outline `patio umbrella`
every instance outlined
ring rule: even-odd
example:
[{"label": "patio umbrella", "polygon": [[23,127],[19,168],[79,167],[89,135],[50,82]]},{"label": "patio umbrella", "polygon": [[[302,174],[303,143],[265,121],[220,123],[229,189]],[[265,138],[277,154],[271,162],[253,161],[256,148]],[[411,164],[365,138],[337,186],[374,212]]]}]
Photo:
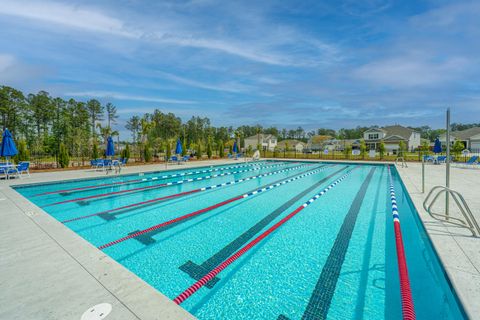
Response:
[{"label": "patio umbrella", "polygon": [[17,154],[18,154],[18,151],[16,147],[12,136],[9,130],[5,129],[2,136],[2,142],[0,146],[0,156],[2,157],[6,157],[7,164],[8,166],[8,158]]},{"label": "patio umbrella", "polygon": [[442,148],[441,143],[438,137],[437,137],[434,143],[434,145],[433,152],[437,154],[437,153],[441,153],[442,152]]},{"label": "patio umbrella", "polygon": [[176,144],[175,153],[176,154],[182,154],[183,149],[182,148],[182,144],[180,139],[178,139]]},{"label": "patio umbrella", "polygon": [[238,148],[237,143],[235,140],[233,147],[233,151],[234,153],[238,153]]},{"label": "patio umbrella", "polygon": [[111,136],[110,135],[107,139],[106,156],[113,156],[115,155],[114,144],[113,140]]}]

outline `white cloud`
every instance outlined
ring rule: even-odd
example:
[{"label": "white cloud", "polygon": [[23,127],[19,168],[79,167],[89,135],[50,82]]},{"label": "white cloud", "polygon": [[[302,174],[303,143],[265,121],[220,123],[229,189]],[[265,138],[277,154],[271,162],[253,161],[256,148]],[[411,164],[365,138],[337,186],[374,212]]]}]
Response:
[{"label": "white cloud", "polygon": [[210,90],[235,93],[251,91],[253,88],[250,86],[242,84],[229,81],[222,84],[211,84],[178,76],[174,74],[159,71],[158,73],[164,78],[178,83],[187,85],[193,87]]},{"label": "white cloud", "polygon": [[63,95],[66,96],[80,97],[103,98],[107,98],[120,100],[135,101],[156,102],[160,103],[175,104],[195,104],[198,102],[187,100],[181,100],[165,98],[146,96],[134,95],[130,95],[117,92],[99,91],[84,91],[80,92],[68,92]]},{"label": "white cloud", "polygon": [[107,15],[97,10],[84,8],[77,6],[48,1],[43,2],[31,1],[0,1],[0,14],[37,20],[50,23],[96,32],[102,32],[121,36],[134,37],[139,37],[138,33],[126,29],[122,21]]},{"label": "white cloud", "polygon": [[0,54],[0,73],[3,72],[5,72],[8,68],[12,67],[15,63],[15,59],[12,55],[4,54]]}]

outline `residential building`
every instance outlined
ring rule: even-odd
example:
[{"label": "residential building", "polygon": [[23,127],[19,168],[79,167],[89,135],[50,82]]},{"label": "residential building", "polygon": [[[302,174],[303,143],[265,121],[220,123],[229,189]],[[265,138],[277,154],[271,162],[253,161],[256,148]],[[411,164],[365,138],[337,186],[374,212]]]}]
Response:
[{"label": "residential building", "polygon": [[[464,144],[465,148],[473,152],[480,152],[480,127],[474,127],[464,130],[451,132],[450,140],[452,144],[456,141],[460,141]],[[438,137],[444,147],[446,144],[446,134],[443,134]]]},{"label": "residential building", "polygon": [[270,134],[257,134],[259,135],[254,135],[245,139],[245,148],[249,149],[249,145],[253,150],[257,150],[257,145],[260,144],[262,150],[264,150],[273,151],[274,149],[277,145],[277,138],[274,136]]},{"label": "residential building", "polygon": [[324,150],[325,145],[330,141],[334,138],[333,137],[328,135],[315,135],[311,137],[310,137],[307,143],[306,148],[311,151],[317,151]]},{"label": "residential building", "polygon": [[407,150],[413,151],[419,147],[421,142],[421,134],[413,129],[397,125],[389,126],[381,128],[376,128],[374,127],[369,129],[364,132],[364,139],[368,150],[374,150],[378,149],[378,145],[383,141],[387,152],[395,154],[399,151],[401,142],[404,142]]},{"label": "residential building", "polygon": [[277,147],[281,149],[281,150],[285,150],[286,145],[288,144],[288,150],[291,151],[295,150],[297,152],[301,153],[306,148],[307,144],[298,140],[290,139],[286,139],[288,140],[285,140],[278,142]]}]

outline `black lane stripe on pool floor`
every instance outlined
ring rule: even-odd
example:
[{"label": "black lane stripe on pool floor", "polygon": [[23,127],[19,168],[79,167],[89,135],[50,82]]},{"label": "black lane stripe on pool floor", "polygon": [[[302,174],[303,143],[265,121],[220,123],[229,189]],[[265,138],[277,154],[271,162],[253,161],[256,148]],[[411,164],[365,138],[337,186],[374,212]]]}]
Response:
[{"label": "black lane stripe on pool floor", "polygon": [[[195,263],[190,260],[178,268],[194,279],[199,280],[225,260],[240,248],[254,236],[268,225],[282,213],[284,212],[295,203],[331,178],[347,168],[348,167],[344,167],[322,179],[298,194],[293,198],[289,200],[258,222],[231,242],[200,265]],[[211,288],[218,282],[219,278],[215,277],[206,284],[206,287]]]},{"label": "black lane stripe on pool floor", "polygon": [[[351,238],[357,219],[362,204],[370,182],[376,169],[374,166],[370,171],[367,177],[364,181],[355,197],[338,233],[332,248],[306,308],[301,320],[315,320],[326,319],[329,309],[336,287],[340,273],[349,245]],[[289,318],[284,315],[280,315],[277,320],[286,320]]]},{"label": "black lane stripe on pool floor", "polygon": [[[188,218],[187,218],[152,231],[143,234],[133,238],[138,241],[145,245],[149,245],[156,242],[153,236],[160,233],[165,231],[173,227],[191,220],[198,216],[193,216]],[[286,177],[284,177],[273,182],[266,184],[268,185],[272,185],[283,181],[306,173],[312,171],[325,167],[329,167],[331,165],[321,165],[311,169]],[[242,194],[245,194],[253,192],[259,189],[257,186],[256,188]],[[129,233],[129,235],[137,233],[141,230],[136,230]]]}]

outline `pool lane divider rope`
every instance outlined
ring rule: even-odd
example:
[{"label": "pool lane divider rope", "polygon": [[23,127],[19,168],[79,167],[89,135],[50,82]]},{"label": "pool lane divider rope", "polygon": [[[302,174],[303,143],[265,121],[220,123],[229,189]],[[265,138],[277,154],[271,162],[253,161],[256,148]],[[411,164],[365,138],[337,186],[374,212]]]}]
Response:
[{"label": "pool lane divider rope", "polygon": [[127,185],[132,184],[144,183],[157,180],[164,179],[174,178],[205,173],[212,172],[222,171],[244,167],[253,166],[259,166],[266,163],[266,162],[252,163],[243,165],[239,165],[210,169],[193,171],[153,177],[114,182],[101,184],[60,190],[45,192],[33,195],[33,197],[47,195],[56,194],[77,192],[85,190],[99,189],[111,186]]},{"label": "pool lane divider rope", "polygon": [[398,208],[395,193],[393,177],[391,172],[390,165],[388,165],[388,169],[390,184],[390,195],[392,212],[392,216],[394,224],[395,240],[398,267],[400,282],[401,298],[403,319],[408,320],[412,320],[416,319],[413,300],[411,290],[407,266],[406,257],[403,241],[401,230]]},{"label": "pool lane divider rope", "polygon": [[[248,172],[255,171],[263,169],[268,169],[280,166],[283,166],[283,164],[279,164],[277,165],[267,166],[229,172],[201,177],[196,178],[192,178],[176,181],[149,186],[111,192],[94,195],[83,197],[60,201],[44,205],[41,207],[46,207],[75,202],[82,202],[94,199],[111,197],[114,196],[133,193],[147,190],[151,190],[170,186],[175,185],[193,182],[205,180],[236,174]],[[306,166],[309,164],[305,164],[301,166]]]},{"label": "pool lane divider rope", "polygon": [[[157,203],[163,201],[188,195],[208,190],[219,188],[225,186],[237,184],[239,183],[274,175],[298,169],[303,167],[302,165],[294,167],[290,167],[285,169],[265,173],[258,175],[231,181],[187,191],[152,199],[108,210],[87,215],[77,217],[62,221],[62,223],[67,223],[84,219],[96,216],[100,216],[109,214],[124,210]],[[112,220],[111,218],[106,220]]]},{"label": "pool lane divider rope", "polygon": [[244,199],[255,195],[261,193],[268,191],[272,189],[286,184],[311,175],[315,174],[327,168],[328,167],[322,166],[294,176],[284,180],[279,181],[279,182],[264,186],[254,191],[230,198],[221,202],[199,210],[186,214],[170,220],[150,227],[130,234],[126,236],[116,240],[110,242],[100,246],[97,248],[102,250],[122,242],[145,234],[178,222],[204,213],[226,205],[236,201]]},{"label": "pool lane divider rope", "polygon": [[218,274],[252,248],[297,214],[340,183],[342,181],[348,177],[355,169],[350,170],[332,183],[320,192],[315,195],[303,204],[301,205],[278,222],[261,234],[223,262],[218,266],[187,289],[176,297],[173,301],[179,305],[187,299],[198,290],[211,280]]},{"label": "pool lane divider rope", "polygon": [[[347,167],[343,167],[338,170],[317,181],[284,203],[276,209],[245,231],[240,235],[201,264],[197,264],[190,260],[189,260],[178,268],[186,273],[195,280],[199,280],[208,273],[243,246],[251,239],[297,202],[317,189],[322,185],[338,174],[347,169]],[[205,287],[212,288],[218,282],[219,278],[216,277],[206,283]]]}]

